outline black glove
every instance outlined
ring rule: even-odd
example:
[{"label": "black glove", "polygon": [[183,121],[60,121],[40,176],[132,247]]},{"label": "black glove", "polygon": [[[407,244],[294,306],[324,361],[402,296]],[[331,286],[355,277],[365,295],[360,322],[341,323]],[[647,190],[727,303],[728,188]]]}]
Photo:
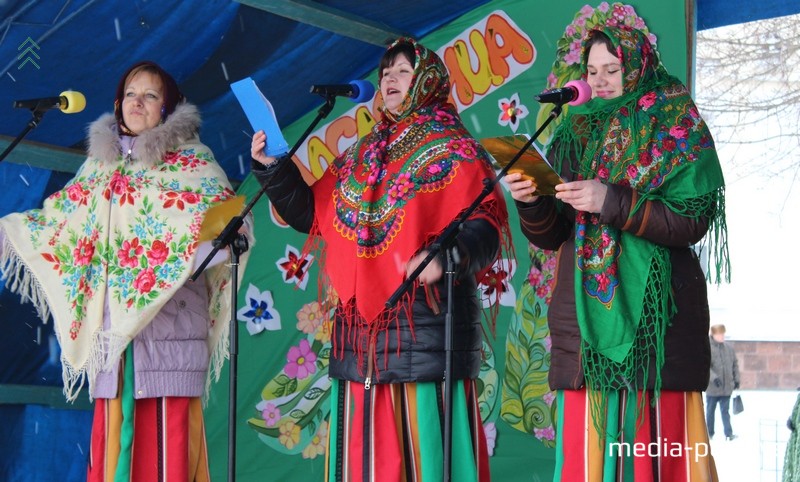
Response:
[{"label": "black glove", "polygon": [[734,389],[739,389],[740,385],[740,383],[738,382],[734,382]]},{"label": "black glove", "polygon": [[787,419],[787,427],[788,427],[790,431],[794,432],[796,428],[791,418]]},{"label": "black glove", "polygon": [[713,381],[714,386],[719,388],[720,387],[722,386],[722,383],[720,379],[719,378],[715,378]]}]

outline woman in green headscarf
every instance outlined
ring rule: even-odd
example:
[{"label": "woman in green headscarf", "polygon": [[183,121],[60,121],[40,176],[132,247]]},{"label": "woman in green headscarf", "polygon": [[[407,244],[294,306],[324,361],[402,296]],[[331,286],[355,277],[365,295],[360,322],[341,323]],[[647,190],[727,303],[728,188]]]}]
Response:
[{"label": "woman in green headscarf", "polygon": [[601,27],[588,33],[582,49],[582,74],[592,88],[592,100],[581,106],[571,107],[554,134],[547,152],[566,182],[556,187],[556,196],[537,196],[535,184],[512,173],[507,178],[527,239],[540,248],[558,250],[557,278],[547,318],[553,343],[549,383],[558,393],[556,480],[716,480],[703,415],[701,392],[707,387],[710,356],[708,339],[709,315],[705,277],[693,246],[708,234],[709,264],[717,281],[728,272],[724,212],[724,181],[712,138],[685,86],[665,70],[647,37],[639,30],[623,27]]}]

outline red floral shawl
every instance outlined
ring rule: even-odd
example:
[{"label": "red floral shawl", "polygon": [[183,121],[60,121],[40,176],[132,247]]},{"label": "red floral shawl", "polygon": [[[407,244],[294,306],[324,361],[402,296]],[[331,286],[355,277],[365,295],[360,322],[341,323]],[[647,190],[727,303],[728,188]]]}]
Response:
[{"label": "red floral shawl", "polygon": [[[397,317],[397,309],[387,309],[385,303],[404,280],[406,262],[435,238],[474,201],[484,187],[483,180],[495,176],[484,150],[463,125],[454,107],[446,102],[450,89],[446,68],[437,55],[411,40],[401,39],[414,45],[416,52],[414,75],[400,115],[387,115],[366,135],[334,161],[322,178],[313,185],[315,204],[315,222],[310,243],[324,242],[321,258],[323,272],[342,304],[348,323],[384,328]],[[507,213],[501,192],[497,187],[470,217],[487,219],[508,239]],[[407,305],[411,297],[407,294],[398,305]]]}]

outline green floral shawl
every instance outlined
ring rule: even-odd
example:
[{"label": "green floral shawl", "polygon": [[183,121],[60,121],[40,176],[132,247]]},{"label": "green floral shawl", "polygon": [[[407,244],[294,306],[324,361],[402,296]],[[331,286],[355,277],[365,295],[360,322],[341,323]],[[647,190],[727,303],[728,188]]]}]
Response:
[{"label": "green floral shawl", "polygon": [[[624,87],[622,96],[612,99],[595,98],[583,106],[573,107],[558,128],[550,145],[554,160],[577,158],[576,179],[600,179],[603,183],[629,186],[639,194],[631,216],[647,201],[659,201],[679,215],[709,220],[709,258],[718,283],[723,272],[728,275],[723,176],[712,138],[685,86],[666,71],[646,36],[636,29],[618,27],[599,27],[611,39],[622,66]],[[583,342],[581,355],[588,387],[597,390],[620,388],[644,389],[648,386],[648,373],[654,368],[656,391],[660,386],[660,371],[664,361],[664,335],[675,309],[671,291],[671,266],[668,248],[614,227],[599,223],[599,215],[580,211],[576,215],[576,271],[575,282],[577,317]],[[584,42],[583,73],[585,78],[587,50]],[[657,366],[649,367],[654,352]]]}]

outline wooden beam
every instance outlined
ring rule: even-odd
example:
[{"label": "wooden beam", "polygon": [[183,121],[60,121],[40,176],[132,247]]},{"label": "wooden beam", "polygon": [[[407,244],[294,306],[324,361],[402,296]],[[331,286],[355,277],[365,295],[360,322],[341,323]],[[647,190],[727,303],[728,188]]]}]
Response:
[{"label": "wooden beam", "polygon": [[73,402],[67,402],[63,391],[60,387],[48,386],[20,385],[10,384],[0,384],[0,405],[9,404],[17,404],[28,405],[32,404],[41,405],[46,405],[56,409],[92,410],[92,404],[89,400],[86,387],[80,392],[77,399]]},{"label": "wooden beam", "polygon": [[[86,158],[86,154],[80,151],[36,142],[22,141],[13,149],[3,161],[50,170],[71,173],[75,173]],[[13,138],[6,136],[0,136],[0,152],[4,152],[7,147],[13,142]]]},{"label": "wooden beam", "polygon": [[309,0],[235,0],[240,3],[255,8],[299,22],[317,27],[334,33],[378,46],[385,47],[397,38],[408,34],[389,28],[385,25]]}]

